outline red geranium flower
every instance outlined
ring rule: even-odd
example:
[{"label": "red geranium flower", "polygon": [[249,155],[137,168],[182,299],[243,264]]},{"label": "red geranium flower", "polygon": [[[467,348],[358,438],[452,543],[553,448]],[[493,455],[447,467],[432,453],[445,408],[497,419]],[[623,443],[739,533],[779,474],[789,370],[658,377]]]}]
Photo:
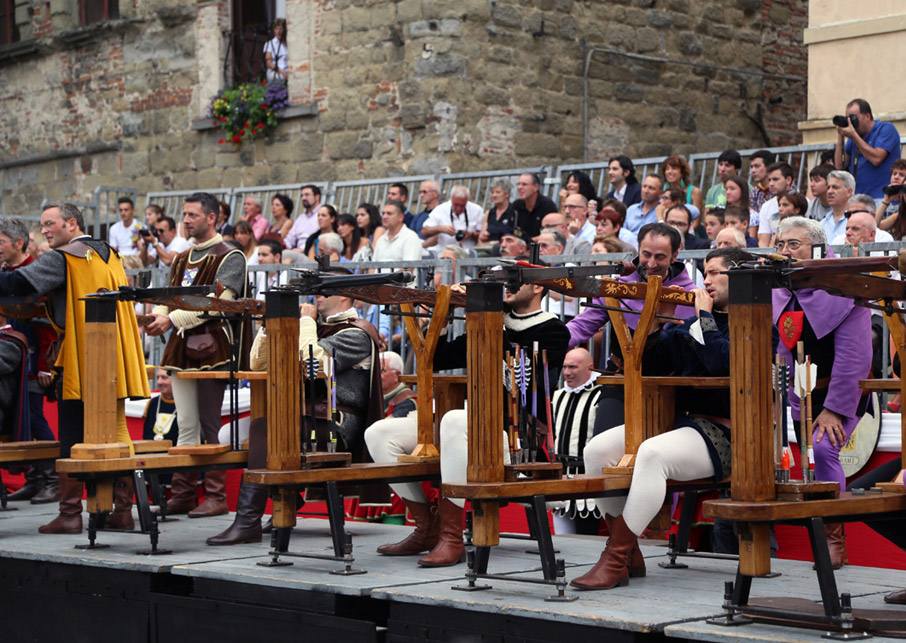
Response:
[{"label": "red geranium flower", "polygon": [[218,140],[218,144],[224,144],[225,142],[225,140],[226,139],[222,138]]},{"label": "red geranium flower", "polygon": [[232,137],[232,142],[237,144],[241,142],[241,136],[238,134],[237,134]]}]

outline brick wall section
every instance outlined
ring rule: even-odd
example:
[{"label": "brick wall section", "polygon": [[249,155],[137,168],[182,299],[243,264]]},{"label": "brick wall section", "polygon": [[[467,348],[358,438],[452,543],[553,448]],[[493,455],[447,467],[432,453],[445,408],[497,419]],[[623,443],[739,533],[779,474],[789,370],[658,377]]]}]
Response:
[{"label": "brick wall section", "polygon": [[[31,213],[43,196],[84,198],[98,184],[134,185],[142,191],[224,185],[249,185],[443,171],[462,171],[582,160],[582,41],[598,49],[589,68],[589,153],[594,160],[619,152],[642,156],[764,145],[760,122],[773,145],[797,142],[795,124],[805,113],[805,83],[762,78],[760,71],[806,76],[805,49],[800,45],[807,9],[801,0],[366,0],[287,0],[287,14],[310,16],[310,24],[290,24],[291,39],[306,56],[290,57],[292,101],[318,101],[319,116],[282,122],[272,139],[237,147],[217,144],[219,131],[193,131],[189,126],[207,100],[193,95],[199,83],[198,54],[208,43],[197,42],[196,8],[170,0],[128,3],[125,24],[99,30],[89,44],[50,47],[48,51],[3,67],[0,82],[0,160],[120,140],[122,150],[0,170],[0,210]],[[28,29],[47,41],[72,25],[64,0],[32,1]],[[708,64],[753,72],[749,74],[715,69]],[[220,0],[220,12],[228,12],[229,2]]]}]

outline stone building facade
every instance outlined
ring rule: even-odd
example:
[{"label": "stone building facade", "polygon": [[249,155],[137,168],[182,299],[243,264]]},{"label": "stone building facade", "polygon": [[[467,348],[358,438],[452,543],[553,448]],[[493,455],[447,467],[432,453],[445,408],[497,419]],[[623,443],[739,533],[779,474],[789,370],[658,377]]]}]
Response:
[{"label": "stone building facade", "polygon": [[[230,35],[240,0],[0,0],[13,10],[11,34],[0,47],[0,212],[33,213],[43,198],[82,198],[98,185],[134,186],[139,192],[488,169],[600,159],[619,152],[640,158],[662,154],[797,143],[796,123],[805,117],[806,61],[801,39],[807,23],[807,4],[801,0],[289,0],[279,3],[288,23],[290,109],[271,138],[237,146],[217,143],[222,135],[205,119],[211,97],[230,82]],[[87,22],[85,10],[108,12]]]}]

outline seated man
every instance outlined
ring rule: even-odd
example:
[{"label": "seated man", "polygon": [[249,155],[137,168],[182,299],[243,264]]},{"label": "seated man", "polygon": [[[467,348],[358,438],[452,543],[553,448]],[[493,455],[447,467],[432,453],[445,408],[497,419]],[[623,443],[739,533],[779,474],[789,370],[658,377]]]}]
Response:
[{"label": "seated man", "polygon": [[[676,259],[682,242],[679,231],[665,223],[652,223],[642,227],[638,233],[639,255],[632,263],[636,270],[629,275],[620,277],[619,281],[633,283],[646,281],[649,275],[657,275],[663,278],[662,286],[672,286],[690,290],[694,287],[684,263]],[[622,386],[605,386],[599,402],[595,420],[595,434],[617,425],[623,424],[624,401]],[[566,325],[571,335],[570,346],[583,345],[610,321],[607,312],[602,308],[587,308]],[[612,353],[607,363],[606,373],[619,373],[622,369],[622,355],[614,334],[610,343]],[[621,300],[623,308],[639,311],[644,307],[642,300]],[[631,330],[635,329],[639,318],[637,314],[625,314],[626,323]],[[689,307],[679,306],[675,312],[676,316],[683,318],[694,312]],[[595,298],[593,304],[604,306],[604,298]]]},{"label": "seated man", "polygon": [[416,410],[416,394],[409,386],[399,379],[404,368],[402,357],[397,353],[392,351],[385,351],[380,354],[381,372],[381,381],[383,393],[383,403],[384,417],[405,417]]},{"label": "seated man", "polygon": [[11,441],[30,440],[27,368],[28,344],[27,338],[11,326],[5,317],[0,316],[0,435]]},{"label": "seated man", "polygon": [[[416,525],[414,532],[400,542],[379,547],[378,552],[385,555],[416,555],[431,549],[428,555],[419,559],[418,564],[424,567],[450,566],[461,562],[464,552],[462,533],[464,500],[441,498],[436,512],[429,506],[420,483],[398,483],[390,486],[403,499]],[[514,293],[505,292],[504,301],[509,310],[505,318],[504,342],[507,348],[517,345],[531,352],[536,341],[540,350],[548,350],[549,382],[557,382],[568,341],[568,334],[563,323],[552,314],[541,309],[544,287],[527,284]],[[417,445],[418,424],[416,414],[403,418],[388,418],[369,427],[364,435],[374,462],[395,463],[399,455],[411,453]],[[452,410],[443,416],[440,429],[441,479],[443,483],[462,483],[466,482],[467,446],[466,415],[465,410]],[[450,342],[444,337],[439,341],[434,360],[435,371],[466,367],[467,338],[464,333]],[[543,383],[538,382],[540,421],[544,422]],[[508,452],[504,435],[505,457]]]},{"label": "seated man", "polygon": [[[362,435],[365,428],[382,417],[378,335],[372,325],[358,318],[353,299],[338,295],[329,296],[317,295],[315,304],[302,304],[299,342],[301,359],[308,360],[309,348],[323,371],[329,356],[334,357],[338,421],[329,423],[329,428],[335,431],[338,439],[337,450],[353,452],[353,461],[361,461],[364,454]],[[243,481],[240,488],[238,505],[234,522],[223,532],[206,540],[208,545],[229,545],[261,541],[261,519],[267,500],[268,487]],[[268,360],[266,330],[263,326],[258,332],[251,350],[250,365],[255,370],[267,370]],[[324,384],[318,381],[315,386],[314,411],[320,414],[326,395]],[[316,418],[316,426],[320,428],[325,423]],[[302,444],[309,440],[310,435],[303,435]]]},{"label": "seated man", "polygon": [[[777,325],[781,340],[777,351],[792,368],[797,340],[804,342],[804,352],[818,368],[817,383],[812,393],[812,399],[815,476],[818,481],[838,481],[841,491],[845,491],[846,477],[839,456],[864,411],[866,399],[860,388],[859,380],[869,376],[872,356],[870,309],[856,305],[852,299],[832,295],[822,290],[806,288],[793,291],[777,287],[773,292],[773,321]],[[813,246],[826,243],[822,223],[802,217],[789,217],[780,222],[777,233],[776,248],[779,253],[796,260],[811,259]],[[837,569],[846,563],[845,537],[842,523],[827,523],[826,528],[832,563]],[[789,394],[792,417],[798,424],[800,405],[791,380]]]},{"label": "seated man", "polygon": [[[584,449],[591,437],[598,400],[604,388],[595,382],[600,374],[594,370],[592,356],[585,348],[577,347],[569,351],[565,356],[562,370],[563,386],[551,394],[553,422],[556,439],[556,452],[567,473],[584,473]],[[555,510],[553,515],[555,533],[597,533],[598,515],[594,504],[584,499],[564,503]],[[593,525],[585,524],[592,521]],[[592,520],[582,521],[587,518]]]},{"label": "seated man", "polygon": [[[719,480],[729,475],[731,462],[730,403],[728,390],[702,389],[691,395],[677,394],[677,421],[672,430],[644,441],[638,450],[629,492],[626,497],[601,498],[595,501],[608,526],[610,536],[599,560],[587,573],[571,581],[572,586],[582,590],[605,589],[628,585],[628,578],[645,576],[644,560],[638,547],[638,539],[664,503],[667,480],[690,480],[712,477]],[[688,317],[682,325],[669,325],[662,328],[646,346],[645,365],[680,375],[726,376],[729,372],[729,323],[725,311],[728,301],[728,278],[725,270],[750,259],[750,255],[739,249],[712,250],[705,260],[705,289],[695,289],[695,314]],[[625,452],[624,428],[620,426],[595,436],[584,450],[586,472],[597,475],[604,466],[616,466]]]}]

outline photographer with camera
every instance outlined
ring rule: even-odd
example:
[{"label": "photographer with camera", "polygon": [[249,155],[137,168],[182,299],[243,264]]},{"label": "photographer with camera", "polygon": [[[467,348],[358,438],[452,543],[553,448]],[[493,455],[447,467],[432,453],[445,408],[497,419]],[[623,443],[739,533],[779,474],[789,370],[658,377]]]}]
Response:
[{"label": "photographer with camera", "polygon": [[478,238],[483,224],[484,212],[480,205],[469,200],[470,196],[469,189],[463,185],[454,185],[450,192],[450,200],[439,205],[431,212],[422,229],[422,236],[425,240],[424,247],[430,247],[433,252],[441,252],[446,245],[457,244],[468,250],[473,249]]},{"label": "photographer with camera", "polygon": [[141,229],[139,233],[140,237],[139,241],[140,255],[143,265],[148,266],[154,264],[156,258],[157,267],[162,268],[169,267],[176,255],[188,249],[190,244],[186,239],[178,235],[177,226],[174,219],[168,216],[160,216],[151,229]]},{"label": "photographer with camera", "polygon": [[847,103],[845,115],[834,116],[833,122],[837,129],[837,141],[834,152],[834,164],[838,170],[846,170],[856,178],[855,192],[868,194],[877,200],[883,197],[883,189],[887,184],[894,162],[900,158],[900,135],[892,123],[874,120],[870,105],[863,99],[857,98]]}]

